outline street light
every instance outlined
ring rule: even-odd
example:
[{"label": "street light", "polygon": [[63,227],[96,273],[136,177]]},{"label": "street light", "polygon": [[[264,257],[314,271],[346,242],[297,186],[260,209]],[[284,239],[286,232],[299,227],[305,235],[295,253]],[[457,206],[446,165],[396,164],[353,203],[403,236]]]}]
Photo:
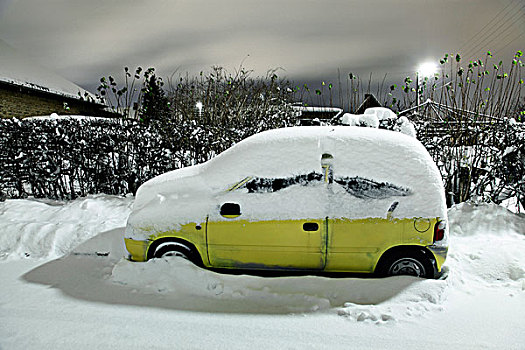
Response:
[{"label": "street light", "polygon": [[417,71],[418,75],[418,76],[425,77],[429,77],[434,76],[434,75],[437,71],[437,67],[435,63],[431,62],[425,62],[420,65]]},{"label": "street light", "polygon": [[196,106],[195,106],[198,111],[199,117],[202,115],[203,103],[199,101],[199,102],[196,103]]},{"label": "street light", "polygon": [[437,71],[437,67],[435,63],[428,61],[430,62],[425,62],[421,64],[420,65],[416,71],[416,97],[417,111],[419,112],[420,103],[419,82],[420,77],[425,78],[434,76]]}]

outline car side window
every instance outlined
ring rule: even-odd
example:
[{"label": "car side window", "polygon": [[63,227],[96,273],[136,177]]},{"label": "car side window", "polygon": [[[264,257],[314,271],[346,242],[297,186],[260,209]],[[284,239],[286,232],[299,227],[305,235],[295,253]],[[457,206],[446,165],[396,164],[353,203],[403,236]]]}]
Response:
[{"label": "car side window", "polygon": [[388,198],[394,196],[407,196],[411,194],[411,189],[405,188],[392,184],[384,182],[380,182],[356,176],[357,177],[337,177],[333,180],[345,189],[350,194],[356,197],[366,199],[366,198],[381,199]]},{"label": "car side window", "polygon": [[[305,186],[327,182],[327,172],[322,173],[313,172],[286,178],[273,178],[247,177],[232,186],[228,191],[232,191],[240,189],[245,189],[249,193],[267,193],[276,192],[294,185],[298,185]],[[382,199],[397,196],[407,196],[411,194],[411,190],[403,187],[388,183],[376,181],[357,176],[355,177],[334,177],[333,181],[344,189],[348,193],[358,198],[365,198]]]},{"label": "car side window", "polygon": [[323,174],[315,172],[310,172],[312,173],[292,177],[282,178],[270,178],[250,177],[242,180],[230,188],[230,191],[244,188],[248,189],[248,193],[263,193],[276,192],[278,191],[294,185],[300,185],[305,186],[316,183],[321,183],[323,180]]}]

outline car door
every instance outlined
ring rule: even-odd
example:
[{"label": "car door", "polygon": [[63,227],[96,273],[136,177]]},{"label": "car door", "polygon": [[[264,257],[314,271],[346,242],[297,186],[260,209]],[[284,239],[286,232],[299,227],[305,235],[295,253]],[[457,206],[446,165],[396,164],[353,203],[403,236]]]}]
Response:
[{"label": "car door", "polygon": [[402,197],[410,194],[409,190],[394,185],[359,176],[345,176],[337,173],[337,166],[335,169],[334,182],[331,188],[330,201],[329,240],[326,270],[333,271],[372,272],[381,253],[390,247],[399,244],[402,240],[405,221],[393,218],[392,214],[398,205]]},{"label": "car door", "polygon": [[327,229],[326,213],[327,197],[327,189],[322,179],[322,174],[320,172],[284,178],[271,178],[249,177],[241,180],[224,193],[216,197],[216,210],[209,214],[207,225],[207,240],[209,260],[212,266],[226,268],[283,269],[322,269],[325,264]]}]

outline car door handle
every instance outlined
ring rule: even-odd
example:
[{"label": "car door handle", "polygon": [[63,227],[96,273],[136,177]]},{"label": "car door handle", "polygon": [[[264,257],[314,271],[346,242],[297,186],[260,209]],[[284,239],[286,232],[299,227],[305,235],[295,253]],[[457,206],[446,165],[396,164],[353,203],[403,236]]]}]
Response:
[{"label": "car door handle", "polygon": [[318,231],[319,229],[319,225],[316,223],[308,222],[303,224],[303,230],[306,231]]}]

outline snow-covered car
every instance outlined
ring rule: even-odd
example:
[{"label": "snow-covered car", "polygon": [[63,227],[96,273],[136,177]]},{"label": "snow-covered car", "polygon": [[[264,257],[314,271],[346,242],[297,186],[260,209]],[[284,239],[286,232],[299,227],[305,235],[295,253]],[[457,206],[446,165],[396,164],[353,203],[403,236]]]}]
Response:
[{"label": "snow-covered car", "polygon": [[352,126],[322,127],[298,127],[270,130],[245,139],[206,163],[169,172],[148,181],[139,188],[125,233],[125,243],[131,260],[141,261],[168,256],[182,256],[203,267],[242,269],[318,270],[336,272],[375,273],[383,276],[404,274],[432,278],[440,276],[448,249],[447,215],[444,189],[439,171],[422,144],[414,138],[397,132]]}]

